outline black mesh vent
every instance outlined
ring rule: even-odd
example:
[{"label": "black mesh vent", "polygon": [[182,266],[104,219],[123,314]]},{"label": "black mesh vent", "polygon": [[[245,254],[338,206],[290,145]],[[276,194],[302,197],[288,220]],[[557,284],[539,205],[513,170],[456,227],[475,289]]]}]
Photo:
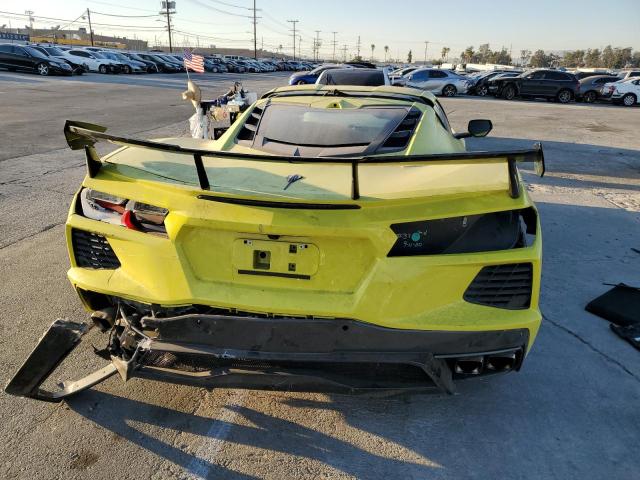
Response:
[{"label": "black mesh vent", "polygon": [[238,140],[246,140],[251,141],[254,137],[260,120],[263,112],[262,108],[256,106],[252,111],[247,119],[237,137]]},{"label": "black mesh vent", "polygon": [[398,126],[377,150],[377,153],[387,153],[402,150],[406,148],[412,136],[419,121],[421,115],[420,111],[416,109],[412,109]]},{"label": "black mesh vent", "polygon": [[467,302],[507,309],[525,309],[530,306],[532,285],[533,268],[531,263],[523,263],[519,264],[512,264],[489,266],[483,268],[476,276],[465,292],[463,297]]},{"label": "black mesh vent", "polygon": [[115,269],[120,267],[120,263],[105,237],[96,233],[72,229],[72,245],[76,263],[79,267],[99,269]]}]

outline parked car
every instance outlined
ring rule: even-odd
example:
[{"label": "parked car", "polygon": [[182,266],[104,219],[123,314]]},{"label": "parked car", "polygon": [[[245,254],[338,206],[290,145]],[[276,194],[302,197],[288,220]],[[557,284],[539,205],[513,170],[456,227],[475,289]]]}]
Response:
[{"label": "parked car", "polygon": [[498,80],[510,78],[514,78],[522,75],[522,72],[504,72],[494,77],[487,82],[488,88],[488,93],[494,95],[495,95],[498,89],[499,82],[496,81]]},{"label": "parked car", "polygon": [[168,61],[154,54],[148,53],[140,52],[136,54],[136,55],[146,60],[153,62],[156,66],[159,72],[166,73],[174,73],[182,71],[182,69],[177,67],[174,63]]},{"label": "parked car", "polygon": [[314,84],[317,80],[321,73],[325,71],[325,70],[341,68],[341,66],[334,64],[326,64],[318,67],[310,71],[301,71],[293,73],[289,78],[289,85],[293,85]]},{"label": "parked car", "polygon": [[620,79],[623,80],[627,80],[625,79],[640,77],[640,70],[628,70],[630,71],[625,71],[621,72],[621,74]]},{"label": "parked car", "polygon": [[590,76],[579,80],[579,89],[577,93],[576,99],[584,101],[586,103],[593,103],[601,97],[602,87],[607,83],[619,81],[619,77],[611,75],[596,75],[594,76]]},{"label": "parked car", "polygon": [[31,47],[38,50],[49,57],[53,57],[59,60],[61,60],[69,64],[72,68],[73,74],[80,75],[89,71],[88,65],[80,60],[72,57],[66,52],[54,46],[42,45],[31,45]]},{"label": "parked car", "polygon": [[174,66],[179,72],[186,71],[183,61],[180,61],[173,56],[168,54],[156,53],[154,55],[162,59],[166,62]]},{"label": "parked car", "polygon": [[640,78],[636,77],[629,77],[629,78],[613,83],[608,83],[603,86],[603,97],[611,100],[612,103],[619,104],[629,107],[633,106],[639,102],[640,96]]},{"label": "parked car", "polygon": [[469,88],[467,93],[479,96],[486,96],[489,92],[489,84],[490,80],[498,76],[498,75],[509,74],[510,77],[514,77],[523,72],[517,72],[496,70],[496,71],[483,72],[473,76],[468,76],[467,79],[469,83]]},{"label": "parked car", "polygon": [[142,63],[145,67],[147,73],[156,73],[159,71],[156,64],[154,62],[147,60],[132,52],[122,52],[123,55],[132,60]]},{"label": "parked car", "polygon": [[246,60],[233,60],[237,63],[243,66],[244,67],[246,72],[253,73],[259,73],[260,71],[259,67]]},{"label": "parked car", "polygon": [[[456,379],[519,371],[533,345],[542,320],[540,309],[542,238],[538,212],[517,169],[520,162],[533,163],[541,176],[544,172],[543,147],[493,152],[466,151],[464,138],[486,136],[492,129],[491,120],[469,120],[467,132],[454,133],[437,99],[430,92],[390,87],[343,87],[336,98],[335,88],[314,85],[271,90],[225,133],[223,142],[204,142],[190,138],[168,138],[160,142],[107,133],[106,127],[67,120],[63,133],[73,150],[87,149],[88,172],[74,196],[64,230],[71,266],[66,276],[97,327],[81,342],[89,326],[74,320],[55,320],[4,389],[9,394],[56,402],[91,387],[118,373],[128,382],[140,378],[218,386],[227,379],[239,386],[300,385],[317,389],[317,382],[354,388],[413,388],[434,386],[454,394]],[[93,374],[70,382],[46,381],[72,350],[83,344],[86,359],[94,342],[105,346],[87,366],[100,362]],[[108,140],[126,147],[101,158],[95,143]]]},{"label": "parked car", "polygon": [[602,71],[594,71],[590,72],[582,71],[577,71],[572,74],[579,80],[590,77],[602,75],[609,75],[610,73],[611,72],[604,70],[600,70]]},{"label": "parked car", "polygon": [[427,68],[420,68],[406,75],[406,79],[405,86],[429,91],[435,94],[451,97],[457,94],[466,94],[469,87],[469,82],[463,77],[453,72],[447,70]]},{"label": "parked car", "polygon": [[412,66],[410,67],[406,67],[394,70],[389,75],[392,84],[396,84],[400,78],[412,72],[418,68],[419,67]]},{"label": "parked car", "polygon": [[246,67],[238,61],[236,60],[226,60],[225,58],[224,62],[225,60],[226,65],[230,72],[235,73],[243,73],[247,71]]},{"label": "parked car", "polygon": [[381,69],[357,68],[339,68],[337,69],[328,69],[323,71],[319,76],[316,82],[319,85],[348,85],[375,86],[390,85],[389,79],[385,72]]},{"label": "parked car", "polygon": [[92,50],[88,50],[94,57],[98,59],[102,59],[110,63],[113,73],[122,73],[120,72],[128,73],[129,67],[120,60],[115,60],[106,55],[110,52],[104,50],[100,51],[95,49],[90,49]]},{"label": "parked car", "polygon": [[126,74],[137,73],[145,73],[147,70],[147,66],[143,63],[132,59],[118,52],[106,51],[101,52],[101,54],[106,57],[117,62],[122,65],[122,72]]},{"label": "parked car", "polygon": [[579,83],[575,76],[569,73],[556,70],[549,70],[542,69],[538,70],[527,71],[518,76],[510,78],[494,78],[489,83],[495,87],[493,90],[496,96],[509,100],[515,99],[516,97],[529,98],[545,98],[559,101],[561,103],[567,103],[575,99],[579,91]]},{"label": "parked car", "polygon": [[208,57],[204,60],[210,62],[210,64],[214,65],[219,73],[226,73],[230,71],[229,66],[225,61],[218,57]]},{"label": "parked car", "polygon": [[66,53],[72,57],[84,62],[88,67],[90,72],[98,72],[103,74],[116,72],[116,67],[112,61],[101,56],[99,57],[92,51],[81,49],[71,49]]},{"label": "parked car", "polygon": [[37,49],[29,46],[16,45],[12,44],[0,44],[0,67],[13,71],[19,70],[36,72],[40,75],[45,76],[52,74],[72,75],[73,71],[72,67],[65,61],[51,56],[46,55]]}]

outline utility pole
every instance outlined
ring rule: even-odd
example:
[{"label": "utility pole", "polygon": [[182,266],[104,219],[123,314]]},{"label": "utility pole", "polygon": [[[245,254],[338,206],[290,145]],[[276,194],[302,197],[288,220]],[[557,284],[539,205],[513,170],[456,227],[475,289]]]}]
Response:
[{"label": "utility pole", "polygon": [[90,37],[91,45],[94,46],[94,37],[93,32],[90,15],[90,11],[87,7],[87,18],[88,20]]},{"label": "utility pole", "polygon": [[319,59],[319,52],[320,44],[319,33],[322,31],[316,30],[315,33],[316,33],[315,48],[315,60],[318,61]]},{"label": "utility pole", "polygon": [[175,1],[163,0],[161,5],[164,10],[159,13],[162,15],[166,15],[167,23],[167,27],[169,40],[169,44],[170,52],[173,53],[172,46],[171,20],[170,14],[175,14]]},{"label": "utility pole", "polygon": [[28,16],[31,32],[33,29],[33,25],[34,19],[32,15],[34,14],[34,11],[29,10],[25,10],[25,14]]},{"label": "utility pole", "polygon": [[359,61],[360,61],[360,55],[361,41],[360,36],[358,36],[357,45],[357,55],[356,60]]},{"label": "utility pole", "polygon": [[343,61],[346,62],[347,60],[347,46],[348,45],[344,44],[342,49],[343,51]]},{"label": "utility pole", "polygon": [[336,34],[339,32],[334,32],[336,31],[332,32],[333,36],[333,57],[333,61],[335,64],[336,58],[336,44],[337,46],[336,38]]},{"label": "utility pole", "polygon": [[424,43],[425,43],[424,62],[426,66],[427,60],[427,52],[429,41],[425,41]]},{"label": "utility pole", "polygon": [[254,46],[254,59],[258,60],[257,59],[257,46],[256,27],[257,23],[256,14],[256,0],[253,0],[253,26]]},{"label": "utility pole", "polygon": [[302,58],[301,41],[302,43],[302,35],[298,35],[298,50],[300,58]]},{"label": "utility pole", "polygon": [[300,20],[287,20],[287,22],[292,23],[293,27],[293,61],[295,61],[296,57],[296,23],[300,22],[298,21]]}]

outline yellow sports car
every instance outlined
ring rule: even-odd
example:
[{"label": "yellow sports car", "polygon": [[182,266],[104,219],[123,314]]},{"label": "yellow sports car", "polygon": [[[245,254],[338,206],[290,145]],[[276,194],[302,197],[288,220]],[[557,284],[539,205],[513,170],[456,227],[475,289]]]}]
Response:
[{"label": "yellow sports car", "polygon": [[[97,353],[110,361],[104,368],[57,391],[44,391],[40,385],[81,339],[88,325],[56,320],[5,390],[9,393],[54,401],[94,385],[117,372],[123,377],[153,377],[175,382],[221,385],[277,385],[296,388],[330,385],[351,388],[401,388],[431,385],[453,393],[455,378],[519,370],[542,322],[538,306],[542,247],[538,215],[518,173],[517,162],[532,162],[539,176],[545,172],[542,148],[493,152],[466,152],[464,138],[486,136],[492,128],[490,120],[470,120],[467,133],[454,133],[440,104],[432,94],[404,87],[310,86],[273,89],[251,106],[218,141],[187,138],[144,140],[108,135],[104,127],[68,120],[64,132],[71,149],[85,149],[88,173],[71,205],[66,230],[71,267],[68,276],[96,326],[104,332],[106,347]],[[123,147],[101,158],[93,145],[102,139]]]}]

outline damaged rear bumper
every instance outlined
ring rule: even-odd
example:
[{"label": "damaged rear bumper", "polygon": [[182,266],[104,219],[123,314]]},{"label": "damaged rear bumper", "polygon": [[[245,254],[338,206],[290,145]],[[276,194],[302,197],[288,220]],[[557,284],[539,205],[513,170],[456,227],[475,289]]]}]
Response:
[{"label": "damaged rear bumper", "polygon": [[59,364],[79,343],[87,326],[57,319],[6,388],[6,393],[50,401],[57,401],[92,386],[118,372],[124,381],[134,377],[152,378],[173,383],[218,386],[314,389],[333,386],[350,390],[375,389],[437,388],[448,393],[455,392],[453,378],[518,370],[524,358],[530,333],[527,328],[492,331],[429,331],[394,329],[346,319],[296,318],[275,318],[206,314],[190,314],[166,318],[127,316],[123,313],[114,323],[107,358],[111,358],[111,363],[83,379],[63,384],[60,390],[53,392],[42,390],[40,386]]},{"label": "damaged rear bumper", "polygon": [[27,359],[5,388],[5,392],[12,395],[35,398],[40,400],[56,402],[73,394],[91,387],[110,377],[117,372],[116,366],[112,363],[79,380],[67,382],[61,385],[59,389],[54,391],[45,390],[40,387],[56,368],[80,342],[82,337],[88,331],[88,326],[83,323],[79,323],[58,319],[51,324]]}]

